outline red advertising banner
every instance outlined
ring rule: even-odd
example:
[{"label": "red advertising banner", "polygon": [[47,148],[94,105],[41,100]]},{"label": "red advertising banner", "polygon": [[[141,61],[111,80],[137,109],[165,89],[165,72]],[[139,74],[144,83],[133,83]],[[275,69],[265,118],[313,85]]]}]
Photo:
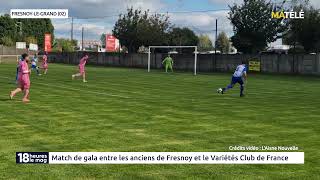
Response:
[{"label": "red advertising banner", "polygon": [[45,34],[44,51],[45,50],[47,52],[51,52],[51,34]]},{"label": "red advertising banner", "polygon": [[113,52],[117,51],[116,44],[116,39],[117,41],[116,37],[115,37],[111,35],[106,35],[106,51],[109,52]]}]

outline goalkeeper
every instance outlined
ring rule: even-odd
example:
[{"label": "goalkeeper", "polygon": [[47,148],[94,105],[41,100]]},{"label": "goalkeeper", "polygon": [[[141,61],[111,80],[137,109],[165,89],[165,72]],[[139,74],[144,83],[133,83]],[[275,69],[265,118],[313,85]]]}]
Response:
[{"label": "goalkeeper", "polygon": [[162,63],[165,67],[166,74],[167,73],[169,68],[171,71],[172,73],[173,71],[173,60],[170,55],[169,53],[168,55],[162,62]]}]

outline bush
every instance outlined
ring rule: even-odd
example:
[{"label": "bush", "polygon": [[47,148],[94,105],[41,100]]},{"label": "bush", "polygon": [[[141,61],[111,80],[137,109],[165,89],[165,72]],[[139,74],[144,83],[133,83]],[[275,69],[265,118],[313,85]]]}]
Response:
[{"label": "bush", "polygon": [[14,46],[15,44],[13,40],[9,37],[5,36],[6,37],[2,37],[0,40],[1,40],[1,44],[5,45],[6,46]]}]

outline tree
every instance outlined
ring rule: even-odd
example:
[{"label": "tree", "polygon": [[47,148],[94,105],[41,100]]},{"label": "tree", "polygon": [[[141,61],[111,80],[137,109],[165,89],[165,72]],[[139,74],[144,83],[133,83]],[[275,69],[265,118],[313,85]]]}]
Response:
[{"label": "tree", "polygon": [[295,11],[300,11],[302,8],[305,14],[305,15],[303,20],[299,19],[291,19],[288,21],[289,29],[285,34],[283,39],[285,43],[286,43],[295,47],[302,45],[305,51],[310,52],[319,52],[320,50],[320,12],[319,10],[314,8],[307,3],[303,2],[303,3],[295,1],[292,2],[292,6],[291,8]]},{"label": "tree", "polygon": [[221,34],[220,32],[217,38],[217,42],[216,40],[217,45],[216,46],[219,51],[221,51],[221,53],[229,53],[230,49],[230,42],[228,37],[226,33],[225,32],[221,32]]},{"label": "tree", "polygon": [[185,27],[183,28],[171,28],[173,29],[169,32],[169,36],[170,40],[169,39],[170,45],[179,46],[194,46],[198,44],[199,40],[197,36],[191,29]]},{"label": "tree", "polygon": [[52,42],[54,38],[54,28],[50,19],[11,19],[9,15],[5,14],[7,15],[0,16],[0,39],[4,37],[6,37],[6,39],[10,38],[13,42],[18,41],[27,41],[27,43],[33,42],[34,44],[36,41],[39,47],[43,47],[44,45],[44,37],[45,33],[50,33],[52,36]]},{"label": "tree", "polygon": [[213,49],[213,45],[211,40],[210,39],[208,35],[201,35],[197,38],[199,39],[198,46],[198,50],[201,51],[211,51]]},{"label": "tree", "polygon": [[22,41],[27,37],[33,36],[37,41],[39,47],[44,47],[44,36],[47,32],[48,33],[52,35],[52,42],[54,38],[54,28],[50,19],[19,19],[19,22],[21,22],[22,34],[22,38],[17,40]]},{"label": "tree", "polygon": [[113,35],[117,37],[124,46],[128,47],[129,52],[136,52],[140,46],[145,45],[143,46],[156,45],[163,45],[167,43],[167,39],[166,34],[170,27],[169,16],[159,14],[149,15],[150,14],[148,10],[143,12],[142,10],[138,9],[134,10],[133,8],[128,8],[126,14],[119,14],[119,18],[115,24],[113,31]]},{"label": "tree", "polygon": [[138,33],[141,37],[140,38],[141,44],[146,46],[153,45],[164,45],[168,43],[168,39],[167,32],[169,31],[170,27],[169,17],[164,15],[156,14],[149,16],[148,17],[149,11],[146,11],[140,20],[140,22],[137,27],[137,31]]},{"label": "tree", "polygon": [[[9,15],[5,14],[7,15],[0,16],[0,37],[1,41],[0,43],[7,43],[12,41],[13,43],[16,39],[17,31],[15,20],[11,19]],[[11,44],[10,42],[9,44]]]},{"label": "tree", "polygon": [[14,46],[15,44],[15,42],[10,38],[12,37],[6,36],[5,36],[0,39],[0,43],[6,46]]},{"label": "tree", "polygon": [[[170,46],[197,46],[199,41],[199,40],[196,34],[190,29],[186,27],[183,28],[175,27],[171,29],[167,36],[169,39],[168,41]],[[193,51],[195,50],[187,49],[182,49],[181,48],[180,53]]]},{"label": "tree", "polygon": [[27,37],[26,37],[24,41],[28,44],[32,43],[33,44],[37,44],[37,39],[33,36],[29,36]]},{"label": "tree", "polygon": [[266,2],[266,0],[244,0],[244,2],[241,6],[234,4],[233,6],[229,6],[230,10],[229,14],[229,18],[234,27],[234,35],[231,40],[236,48],[240,51],[246,53],[255,53],[265,49],[269,43],[274,42],[285,29],[285,25],[283,24],[281,19],[272,19],[271,14],[273,7],[271,1]]},{"label": "tree", "polygon": [[74,49],[76,41],[72,41],[68,39],[60,38],[59,39],[55,39],[55,47],[53,47],[59,51],[66,52],[74,52]]}]

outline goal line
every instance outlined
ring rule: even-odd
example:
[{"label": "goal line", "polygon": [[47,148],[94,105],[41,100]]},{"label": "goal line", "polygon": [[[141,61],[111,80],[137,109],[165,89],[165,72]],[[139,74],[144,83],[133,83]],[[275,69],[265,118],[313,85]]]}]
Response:
[{"label": "goal line", "polygon": [[198,47],[196,46],[149,46],[148,55],[148,72],[150,72],[151,60],[151,49],[164,49],[181,48],[193,48],[194,50],[194,75],[197,75],[197,61]]}]

